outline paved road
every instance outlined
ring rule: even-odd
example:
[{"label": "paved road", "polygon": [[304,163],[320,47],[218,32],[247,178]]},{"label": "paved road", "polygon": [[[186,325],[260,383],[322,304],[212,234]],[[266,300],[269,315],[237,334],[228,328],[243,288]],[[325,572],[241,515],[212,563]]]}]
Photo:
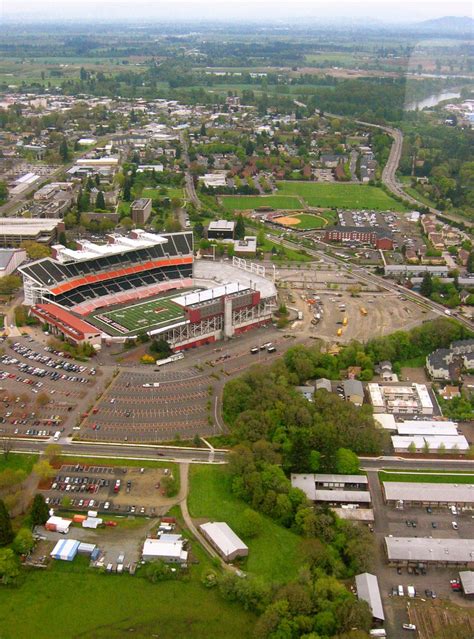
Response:
[{"label": "paved road", "polygon": [[195,206],[199,210],[201,207],[201,202],[196,194],[193,177],[189,171],[190,163],[189,155],[188,150],[188,145],[185,133],[180,133],[180,140],[183,148],[182,151],[182,156],[186,166],[185,177],[185,187],[188,198]]},{"label": "paved road", "polygon": [[[388,160],[382,172],[382,181],[391,192],[404,199],[417,207],[426,207],[426,204],[414,198],[403,190],[403,185],[399,183],[396,177],[396,173],[399,164],[403,146],[403,134],[401,130],[395,128],[358,120],[354,122],[367,127],[376,128],[385,132],[391,136],[393,141]],[[467,219],[452,213],[438,210],[433,207],[428,206],[430,213],[443,217],[457,223],[463,223],[467,228],[472,229],[474,224]],[[332,117],[340,119],[350,119],[349,116],[338,115],[338,114],[325,113],[325,117]]]}]

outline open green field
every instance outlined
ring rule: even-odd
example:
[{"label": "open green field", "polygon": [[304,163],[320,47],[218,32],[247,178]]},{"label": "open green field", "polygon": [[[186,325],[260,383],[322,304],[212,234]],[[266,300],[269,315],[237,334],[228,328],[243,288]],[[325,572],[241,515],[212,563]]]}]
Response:
[{"label": "open green field", "polygon": [[453,473],[449,472],[437,474],[437,471],[432,471],[433,474],[422,472],[401,473],[380,471],[379,474],[379,480],[382,482],[404,482],[427,483],[444,483],[467,484],[474,484],[474,474]]},{"label": "open green field", "polygon": [[[302,564],[302,556],[299,549],[301,539],[295,534],[262,515],[262,531],[256,538],[244,540],[249,548],[249,555],[243,566],[244,570],[267,579],[283,583],[288,581],[296,576]],[[188,504],[191,516],[195,518],[205,518],[210,520],[227,522],[238,535],[242,512],[248,505],[234,496],[231,491],[231,478],[224,466],[192,465],[190,472],[190,491],[188,499]]]},{"label": "open green field", "polygon": [[[309,262],[313,260],[310,256],[302,253],[297,250],[286,247],[281,247],[281,245],[266,238],[261,247],[264,252],[271,252],[273,248],[279,252],[272,255],[272,260],[278,262]],[[283,249],[283,254],[280,253]]]},{"label": "open green field", "polygon": [[160,198],[167,197],[171,199],[175,198],[180,199],[184,199],[184,193],[182,188],[176,188],[168,187],[165,194],[160,193],[161,188],[144,188],[142,195],[143,197],[156,198]]},{"label": "open green field", "polygon": [[88,320],[96,326],[108,333],[115,335],[123,335],[151,330],[171,323],[184,317],[183,309],[170,300],[173,298],[185,293],[187,289],[182,289],[178,292],[174,290],[169,294],[148,299],[143,302],[130,303],[109,311],[97,311],[88,316]]},{"label": "open green field", "polygon": [[381,188],[365,185],[338,183],[295,182],[286,181],[277,183],[280,195],[302,197],[309,206],[317,207],[359,209],[364,209],[402,211],[406,210],[402,203],[398,202],[385,193]]},{"label": "open green field", "polygon": [[259,196],[225,196],[221,197],[221,201],[224,208],[231,211],[234,210],[242,210],[255,209],[259,207],[270,207],[274,209],[291,210],[296,210],[301,208],[301,201],[296,197],[289,197],[283,194],[281,195]]},{"label": "open green field", "polygon": [[28,475],[32,469],[34,464],[38,461],[38,455],[32,454],[25,454],[9,453],[7,459],[4,454],[0,456],[0,472],[1,472],[7,469],[16,470],[24,470]]},{"label": "open green field", "polygon": [[73,562],[57,561],[47,570],[29,571],[19,588],[0,588],[1,639],[18,639],[22,638],[47,639],[54,636],[66,639],[121,639],[125,637],[173,639],[192,637],[196,639],[250,639],[256,618],[237,604],[232,604],[221,599],[216,589],[206,589],[193,574],[192,567],[190,581],[166,581],[153,585],[140,576],[118,575],[105,575],[88,568],[84,557],[77,557]]}]

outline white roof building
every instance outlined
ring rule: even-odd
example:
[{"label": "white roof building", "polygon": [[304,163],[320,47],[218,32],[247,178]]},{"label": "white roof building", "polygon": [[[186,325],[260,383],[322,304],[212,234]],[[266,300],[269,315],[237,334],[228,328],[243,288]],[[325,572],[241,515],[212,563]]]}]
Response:
[{"label": "white roof building", "polygon": [[211,544],[226,561],[231,561],[238,557],[243,557],[248,555],[248,548],[245,543],[241,540],[225,522],[209,522],[200,526],[200,528],[204,535]]},{"label": "white roof building", "polygon": [[417,503],[423,504],[428,503],[436,503],[452,505],[467,504],[474,504],[474,485],[468,484],[436,483],[400,482],[389,482],[383,482],[383,491],[386,501]]},{"label": "white roof building", "polygon": [[390,563],[420,563],[457,564],[471,566],[474,562],[474,539],[447,538],[407,537],[385,537],[385,542],[388,559]]},{"label": "white roof building", "polygon": [[178,563],[183,564],[187,562],[188,556],[188,552],[183,549],[184,540],[182,538],[178,541],[168,541],[160,539],[146,539],[143,546],[142,555],[143,561],[161,560],[167,563]]},{"label": "white roof building", "polygon": [[422,420],[418,421],[412,420],[405,420],[405,421],[397,424],[397,431],[399,436],[414,435],[427,435],[434,436],[438,435],[443,436],[457,436],[458,432],[457,423],[450,421],[427,421]]},{"label": "white roof building", "polygon": [[379,426],[386,430],[390,430],[395,431],[397,430],[397,424],[393,415],[388,413],[374,413],[373,417]]},{"label": "white roof building", "polygon": [[380,621],[384,621],[385,617],[378,582],[377,576],[369,573],[364,573],[356,575],[355,579],[358,598],[367,602],[372,613],[372,617]]},{"label": "white roof building", "polygon": [[424,435],[402,436],[394,435],[391,439],[395,452],[400,452],[407,451],[415,446],[416,451],[436,451],[441,450],[461,452],[469,450],[469,444],[463,435]]}]

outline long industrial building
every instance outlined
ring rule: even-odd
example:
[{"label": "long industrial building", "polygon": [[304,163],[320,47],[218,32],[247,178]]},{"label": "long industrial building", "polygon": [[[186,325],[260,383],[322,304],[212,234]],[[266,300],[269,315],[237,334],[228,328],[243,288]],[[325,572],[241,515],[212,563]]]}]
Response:
[{"label": "long industrial building", "polygon": [[316,503],[325,503],[334,505],[349,504],[366,508],[371,506],[371,496],[369,490],[367,475],[302,474],[291,474],[291,480],[292,486],[301,490],[305,493],[308,499]]},{"label": "long industrial building", "polygon": [[446,566],[453,565],[467,567],[474,567],[474,540],[454,538],[446,539],[435,539],[427,537],[385,537],[385,547],[388,561],[390,565],[399,566],[405,566],[423,564]]},{"label": "long industrial building", "polygon": [[436,483],[398,482],[389,482],[382,482],[382,485],[384,498],[387,503],[398,507],[405,506],[472,506],[474,503],[474,485],[468,484]]}]

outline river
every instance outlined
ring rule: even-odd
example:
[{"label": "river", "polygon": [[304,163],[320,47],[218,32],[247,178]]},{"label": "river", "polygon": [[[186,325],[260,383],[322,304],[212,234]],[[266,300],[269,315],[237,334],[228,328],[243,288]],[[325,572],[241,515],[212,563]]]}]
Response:
[{"label": "river", "polygon": [[421,110],[425,108],[430,108],[435,106],[441,102],[447,100],[453,99],[462,97],[460,91],[445,90],[431,95],[423,99],[418,100],[405,104],[404,110],[409,111],[418,109]]}]

